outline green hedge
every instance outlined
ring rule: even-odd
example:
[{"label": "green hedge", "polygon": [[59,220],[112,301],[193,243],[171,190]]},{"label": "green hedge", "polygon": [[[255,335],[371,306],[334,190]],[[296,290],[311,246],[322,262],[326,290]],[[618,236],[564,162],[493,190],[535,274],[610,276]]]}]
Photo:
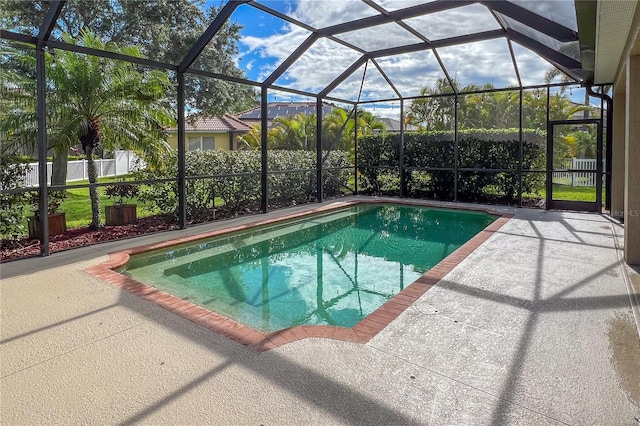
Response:
[{"label": "green hedge", "polygon": [[[241,213],[259,210],[261,197],[261,153],[257,151],[233,151],[211,150],[188,152],[186,156],[186,207],[188,220],[200,220],[211,215],[214,197],[216,201],[216,208],[222,208],[229,212]],[[271,173],[268,176],[269,207],[278,207],[312,201],[316,195],[316,172]],[[144,186],[137,199],[151,204],[153,208],[163,214],[176,214],[178,202],[176,181]],[[288,151],[273,150],[268,153],[268,171],[307,169],[315,169],[316,161],[315,152],[303,151]],[[323,190],[325,196],[330,197],[340,195],[341,191],[348,183],[351,170],[338,170],[324,175]],[[158,179],[175,179],[177,175],[177,152],[165,160],[165,168],[161,171],[142,170],[134,175],[137,180]],[[346,153],[339,151],[331,151],[323,167],[352,167],[348,161]],[[235,175],[222,177],[188,179],[192,176]]]},{"label": "green hedge", "polygon": [[[489,169],[508,169],[514,172],[478,172],[458,171],[458,199],[462,201],[474,201],[486,199],[489,194],[509,202],[515,201],[518,195],[519,129],[467,129],[459,132],[458,157],[458,168]],[[453,131],[438,131],[419,133],[406,133],[404,139],[404,159],[406,190],[407,195],[417,197],[430,197],[446,200],[454,199],[455,144]],[[400,134],[372,135],[358,140],[358,170],[362,178],[360,182],[363,191],[376,194],[399,193],[400,177],[399,166]],[[537,130],[525,129],[523,133],[523,169],[543,170],[545,163],[545,133]],[[523,177],[523,192],[537,192],[544,184],[544,174],[528,174]],[[414,170],[417,168],[443,169],[439,170]]]}]

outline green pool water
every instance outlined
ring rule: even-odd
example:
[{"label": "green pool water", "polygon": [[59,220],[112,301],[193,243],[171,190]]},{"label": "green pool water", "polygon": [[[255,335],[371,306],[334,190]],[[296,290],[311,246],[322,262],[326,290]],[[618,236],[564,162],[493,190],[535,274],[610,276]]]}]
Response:
[{"label": "green pool water", "polygon": [[492,215],[476,212],[398,205],[364,204],[214,238],[191,244],[135,255],[121,272],[128,276],[264,332],[269,332],[297,325],[325,324],[352,327],[455,250],[497,218]]}]

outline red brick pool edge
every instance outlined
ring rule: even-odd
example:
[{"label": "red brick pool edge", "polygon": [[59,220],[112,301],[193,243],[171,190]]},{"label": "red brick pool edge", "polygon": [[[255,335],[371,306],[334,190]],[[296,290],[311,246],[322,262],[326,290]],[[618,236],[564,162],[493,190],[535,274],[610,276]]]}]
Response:
[{"label": "red brick pool edge", "polygon": [[128,262],[131,255],[191,242],[253,227],[282,221],[360,203],[392,203],[441,208],[441,205],[419,204],[404,200],[393,201],[364,201],[340,202],[312,210],[239,226],[226,228],[193,236],[185,237],[156,244],[141,246],[128,250],[109,254],[109,260],[98,265],[87,268],[86,272],[123,290],[156,304],[164,309],[260,352],[302,339],[316,337],[359,343],[366,343],[382,330],[446,275],[507,222],[514,215],[502,213],[486,208],[475,208],[456,206],[445,206],[448,208],[483,211],[500,217],[435,266],[353,327],[349,328],[325,325],[301,325],[269,333],[261,332],[204,308],[120,274],[114,270],[123,266]]}]

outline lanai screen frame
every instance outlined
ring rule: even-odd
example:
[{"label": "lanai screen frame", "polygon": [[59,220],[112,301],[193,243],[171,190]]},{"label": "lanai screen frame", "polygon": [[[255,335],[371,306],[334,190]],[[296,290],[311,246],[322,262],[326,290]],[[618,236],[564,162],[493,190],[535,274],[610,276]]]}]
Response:
[{"label": "lanai screen frame", "polygon": [[[84,47],[51,39],[52,32],[67,0],[52,0],[36,37],[0,29],[0,38],[35,46],[36,62],[39,174],[39,215],[46,218],[47,206],[47,189],[63,189],[89,186],[81,185],[47,186],[46,162],[47,146],[46,124],[45,49],[58,49],[123,61],[174,72],[177,80],[178,170],[178,223],[181,230],[187,227],[185,172],[186,147],[185,134],[185,74],[213,78],[260,88],[261,124],[261,211],[268,212],[267,119],[266,115],[268,90],[275,90],[316,99],[317,132],[316,163],[317,202],[323,202],[322,183],[323,166],[321,145],[322,125],[322,104],[324,100],[334,101],[353,106],[357,121],[358,106],[370,103],[399,101],[401,113],[400,128],[401,139],[399,168],[400,174],[400,196],[404,197],[404,104],[408,100],[433,97],[429,96],[403,97],[386,75],[382,74],[398,97],[361,102],[329,96],[330,92],[361,66],[370,61],[381,70],[374,60],[378,57],[428,50],[433,51],[454,93],[437,95],[454,97],[455,107],[454,140],[457,154],[459,124],[457,115],[458,97],[467,94],[519,90],[519,139],[520,159],[517,171],[520,184],[519,199],[522,200],[522,167],[523,138],[522,125],[522,95],[525,90],[546,88],[548,97],[550,88],[586,83],[590,95],[598,97],[607,102],[606,173],[610,177],[612,99],[603,93],[605,85],[600,85],[600,92],[594,92],[589,82],[593,75],[593,70],[583,69],[582,63],[527,36],[502,23],[495,14],[500,13],[559,41],[578,41],[579,33],[506,0],[485,1],[463,0],[439,0],[389,12],[371,0],[361,0],[381,14],[319,29],[314,28],[257,2],[249,0],[229,0],[178,65]],[[237,8],[245,3],[311,32],[310,36],[262,82],[219,74],[190,67],[200,54]],[[501,29],[431,41],[412,30],[412,34],[422,39],[421,43],[367,52],[335,37],[339,34],[391,22],[401,24],[402,19],[477,3],[486,6],[500,23]],[[516,87],[467,92],[458,92],[435,48],[506,37],[518,83]],[[324,36],[363,55],[318,94],[275,85],[276,80],[316,41]],[[575,82],[524,86],[522,82],[511,41],[515,41],[538,54],[572,78]],[[41,236],[41,255],[49,255],[48,221],[42,221]],[[589,20],[594,10],[585,10],[585,5],[577,6],[579,20]],[[610,201],[610,179],[606,179],[605,195],[608,208]],[[457,201],[458,161],[454,163],[455,195]],[[590,48],[593,42],[580,40],[582,49]],[[470,171],[488,172],[486,169],[464,169]],[[353,167],[357,172],[358,164],[356,155]],[[152,183],[161,181],[151,180],[137,183]],[[359,193],[356,178],[355,194]]]}]

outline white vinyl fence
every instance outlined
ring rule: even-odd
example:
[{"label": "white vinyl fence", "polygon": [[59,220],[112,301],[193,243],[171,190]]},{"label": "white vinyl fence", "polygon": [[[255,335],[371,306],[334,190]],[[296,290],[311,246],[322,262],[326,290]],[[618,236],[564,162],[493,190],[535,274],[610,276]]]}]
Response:
[{"label": "white vinyl fence", "polygon": [[[98,177],[117,176],[125,175],[133,171],[138,167],[144,167],[143,161],[138,162],[139,157],[134,152],[118,150],[114,154],[114,159],[100,159],[94,160],[98,171]],[[88,179],[87,171],[86,160],[77,160],[73,161],[69,161],[67,165],[67,182],[70,182]],[[29,170],[25,179],[25,186],[30,187],[39,185],[39,178],[38,163],[29,163]],[[47,182],[51,182],[52,162],[47,162]]]},{"label": "white vinyl fence", "polygon": [[[596,173],[586,172],[557,172],[553,171],[553,183],[565,185],[569,185],[574,187],[587,186],[596,186]],[[568,158],[563,160],[565,163],[561,167],[567,169],[588,170],[596,171],[597,160],[593,159],[588,159]]]}]

